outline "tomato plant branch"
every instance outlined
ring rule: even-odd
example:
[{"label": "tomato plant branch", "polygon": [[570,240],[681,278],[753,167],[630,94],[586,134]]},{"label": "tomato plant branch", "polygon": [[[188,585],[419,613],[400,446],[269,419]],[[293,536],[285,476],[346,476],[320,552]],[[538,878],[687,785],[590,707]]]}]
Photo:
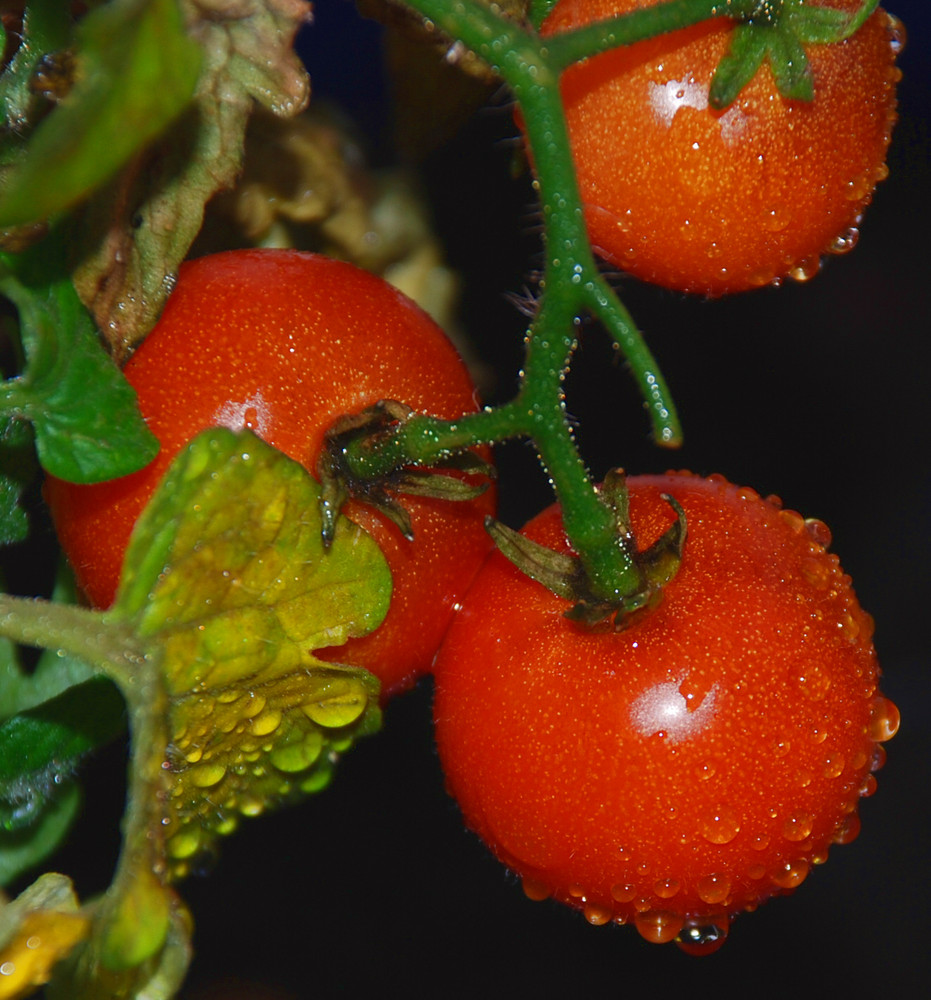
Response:
[{"label": "tomato plant branch", "polygon": [[114,621],[108,621],[102,613],[75,605],[14,596],[0,593],[0,635],[16,643],[50,649],[62,649],[109,676],[123,687],[131,683],[136,667],[144,655],[131,630]]}]

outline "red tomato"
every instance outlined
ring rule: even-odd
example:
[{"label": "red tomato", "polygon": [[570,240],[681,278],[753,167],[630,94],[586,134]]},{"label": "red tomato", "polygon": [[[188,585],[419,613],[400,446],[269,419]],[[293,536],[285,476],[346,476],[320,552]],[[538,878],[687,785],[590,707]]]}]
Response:
[{"label": "red tomato", "polygon": [[[520,875],[531,898],[552,897],[580,909],[592,924],[631,922],[651,942],[678,939],[686,950],[704,954],[723,943],[732,916],[799,885],[834,843],[847,843],[858,834],[857,802],[876,788],[872,773],[883,760],[878,742],[890,738],[899,723],[896,708],[879,694],[871,619],[860,608],[836,557],[827,553],[828,528],[717,478],[671,475],[630,478],[630,514],[642,548],[658,537],[676,516],[661,494],[677,498],[688,518],[688,538],[681,567],[657,608],[621,632],[588,632],[563,616],[570,604],[537,585],[495,552],[477,576],[439,652],[435,665],[437,745],[449,785],[468,823],[506,865]],[[554,549],[567,550],[556,505],[526,525],[525,535]]]},{"label": "red tomato", "polygon": [[[80,486],[49,478],[45,493],[63,546],[82,589],[94,606],[107,607],[114,598],[124,553],[132,527],[175,454],[200,431],[211,426],[247,427],[313,472],[326,430],[339,416],[363,410],[381,399],[396,399],[420,411],[451,418],[476,409],[475,391],[463,363],[441,329],[416,305],[384,281],[353,266],[316,255],[287,251],[245,250],[204,257],[182,265],[176,287],[156,327],[128,363],[124,373],[137,392],[142,413],[162,446],[158,458],[137,474],[98,485]],[[319,654],[329,659],[365,667],[381,678],[384,696],[410,685],[431,663],[456,603],[489,550],[482,518],[493,511],[493,495],[488,493],[465,504],[405,497],[416,538],[408,543],[394,526],[370,508],[350,501],[344,512],[373,535],[387,557],[394,578],[392,601],[385,623],[373,633]]]},{"label": "red tomato", "polygon": [[[893,64],[904,34],[899,23],[880,8],[854,36],[839,44],[807,46],[816,97],[812,103],[781,98],[766,62],[729,108],[717,112],[708,105],[709,82],[728,45],[734,22],[719,18],[600,55],[569,68],[563,76],[562,91],[587,224],[595,250],[610,263],[645,280],[674,289],[716,295],[766,285],[787,276],[806,279],[817,271],[821,253],[849,250],[876,183],[887,175],[884,160],[895,115],[895,86],[900,74]],[[652,5],[656,0],[561,0],[540,29],[545,36]],[[814,0],[821,5],[852,11],[862,0]]]}]

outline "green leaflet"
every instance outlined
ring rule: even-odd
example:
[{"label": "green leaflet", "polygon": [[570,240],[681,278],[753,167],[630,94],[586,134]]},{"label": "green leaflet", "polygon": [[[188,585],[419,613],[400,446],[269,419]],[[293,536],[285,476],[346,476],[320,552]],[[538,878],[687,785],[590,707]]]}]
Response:
[{"label": "green leaflet", "polygon": [[95,9],[81,21],[75,35],[78,69],[73,89],[36,128],[15,167],[0,198],[0,226],[7,227],[43,220],[69,208],[96,188],[169,125],[190,101],[198,78],[201,56],[198,46],[185,35],[177,0],[118,0]]}]

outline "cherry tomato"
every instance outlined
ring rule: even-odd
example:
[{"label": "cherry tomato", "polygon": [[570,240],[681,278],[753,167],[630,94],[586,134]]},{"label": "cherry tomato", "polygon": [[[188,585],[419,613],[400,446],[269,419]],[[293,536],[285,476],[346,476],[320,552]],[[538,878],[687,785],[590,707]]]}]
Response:
[{"label": "cherry tomato", "polygon": [[[662,494],[678,499],[689,521],[684,558],[660,605],[620,632],[586,630],[563,616],[569,604],[520,573],[498,552],[490,557],[470,588],[436,659],[436,740],[447,780],[468,825],[521,877],[531,898],[553,897],[581,910],[592,924],[632,922],[648,941],[678,940],[686,950],[704,954],[723,943],[731,917],[798,886],[834,843],[847,843],[858,833],[857,802],[876,788],[872,773],[884,759],[878,743],[890,737],[898,726],[898,711],[878,692],[872,621],[861,609],[836,557],[826,551],[828,528],[716,477],[704,479],[682,473],[629,479],[630,515],[641,548],[655,540],[676,517]],[[523,533],[550,548],[568,551],[556,505],[528,523]]]},{"label": "cherry tomato", "polygon": [[[113,601],[125,550],[132,527],[175,454],[200,431],[211,426],[246,427],[313,471],[326,431],[340,415],[358,412],[382,399],[396,399],[418,410],[449,418],[477,409],[474,388],[460,357],[439,327],[416,305],[384,281],[346,263],[293,251],[245,250],[204,257],[182,265],[176,287],[156,327],[128,363],[124,373],[137,392],[142,413],[162,446],[158,458],[133,476],[85,487],[49,478],[45,493],[63,546],[84,593],[95,606],[106,607]],[[414,542],[406,541],[396,527],[369,507],[350,501],[344,512],[373,535],[387,557],[393,576],[392,602],[386,620],[375,632],[319,654],[326,658],[365,667],[381,678],[384,696],[404,688],[429,667],[456,603],[489,550],[482,518],[494,509],[492,493],[469,502],[445,502],[423,498],[404,498],[414,529]]]},{"label": "cherry tomato", "polygon": [[[855,35],[840,43],[806,46],[816,96],[811,103],[781,97],[766,62],[731,106],[719,112],[709,107],[709,86],[716,67],[727,50],[734,23],[723,17],[596,56],[569,68],[562,78],[562,92],[588,229],[597,253],[614,265],[645,280],[674,289],[716,295],[767,285],[788,276],[807,279],[818,270],[820,254],[847,251],[855,242],[862,213],[877,182],[886,176],[885,157],[895,116],[896,55],[904,39],[900,23],[879,8]],[[561,0],[540,29],[545,36],[652,5],[656,0]],[[815,0],[820,5],[852,11],[860,0]]]}]

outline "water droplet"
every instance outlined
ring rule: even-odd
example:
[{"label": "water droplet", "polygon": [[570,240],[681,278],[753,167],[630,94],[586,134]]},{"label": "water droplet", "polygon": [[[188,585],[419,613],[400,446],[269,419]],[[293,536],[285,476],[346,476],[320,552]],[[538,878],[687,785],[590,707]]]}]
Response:
[{"label": "water droplet", "polygon": [[800,573],[809,584],[817,590],[826,590],[830,584],[832,574],[830,565],[824,559],[815,557],[805,557],[799,564]]},{"label": "water droplet", "polygon": [[775,755],[779,758],[786,756],[790,752],[791,746],[790,742],[787,740],[779,740],[775,746]]},{"label": "water droplet", "polygon": [[761,864],[750,865],[747,870],[747,874],[751,879],[758,880],[764,877],[766,873],[766,867]]},{"label": "water droplet", "polygon": [[706,820],[701,830],[701,835],[711,843],[721,845],[729,843],[735,838],[740,830],[740,823],[738,817],[730,809],[721,807]]},{"label": "water droplet", "polygon": [[813,827],[814,817],[809,813],[800,811],[792,814],[784,821],[782,829],[782,834],[785,839],[794,842],[804,841],[810,834]]},{"label": "water droplet", "polygon": [[802,883],[809,873],[809,863],[803,859],[784,863],[770,873],[770,879],[772,883],[783,889],[793,889]]},{"label": "water droplet", "polygon": [[702,901],[709,904],[717,904],[725,901],[731,889],[730,880],[725,876],[717,874],[711,874],[701,877],[696,886],[696,892]]},{"label": "water droplet", "polygon": [[877,788],[877,780],[873,774],[868,774],[865,778],[861,786],[859,793],[861,797],[871,797],[875,792]]},{"label": "water droplet", "polygon": [[868,196],[872,190],[874,185],[874,179],[870,170],[847,182],[844,194],[845,199],[852,202],[860,202]]},{"label": "water droplet", "polygon": [[268,735],[276,730],[281,722],[282,716],[280,711],[272,709],[264,712],[256,717],[252,720],[251,729],[252,734],[256,736],[264,736]]},{"label": "water droplet", "polygon": [[809,280],[819,272],[821,264],[819,257],[810,257],[797,262],[790,270],[788,276],[792,279],[798,282],[804,282]]},{"label": "water droplet", "polygon": [[237,807],[240,813],[247,817],[254,818],[262,815],[265,809],[265,805],[262,800],[250,797],[244,797],[237,802]]},{"label": "water droplet", "polygon": [[583,913],[586,920],[593,926],[602,926],[611,922],[613,912],[609,908],[595,904],[587,904],[583,909]]},{"label": "water droplet", "polygon": [[190,769],[188,776],[190,783],[199,788],[209,788],[219,783],[226,776],[226,767],[219,763],[215,762],[198,765]]},{"label": "water droplet", "polygon": [[698,765],[695,769],[696,777],[700,780],[708,780],[714,777],[716,770],[715,763],[707,761]]},{"label": "water droplet", "polygon": [[886,27],[891,51],[896,56],[901,53],[905,46],[907,37],[905,28],[902,22],[894,15],[886,12],[887,22]]},{"label": "water droplet", "polygon": [[800,514],[793,510],[787,509],[783,509],[779,511],[779,518],[796,534],[801,534],[805,529],[805,520]]},{"label": "water droplet", "polygon": [[827,251],[833,254],[839,255],[847,253],[856,247],[859,237],[859,228],[852,226],[836,236],[827,247]]},{"label": "water droplet", "polygon": [[765,833],[761,833],[753,837],[750,843],[751,849],[758,851],[762,851],[768,848],[771,839],[769,834]]},{"label": "water droplet", "polygon": [[524,892],[528,899],[535,901],[542,901],[548,898],[552,895],[552,890],[548,885],[538,880],[527,877],[523,877],[522,882],[522,887]]},{"label": "water droplet", "polygon": [[708,955],[718,950],[725,942],[728,934],[729,920],[725,913],[712,918],[692,919],[686,922],[675,940],[678,947],[687,954],[697,957]]},{"label": "water droplet", "polygon": [[658,880],[654,883],[653,890],[656,896],[663,899],[671,898],[679,892],[680,884],[677,879],[666,879]]},{"label": "water droplet", "polygon": [[776,276],[771,269],[759,269],[750,273],[747,277],[747,281],[750,286],[756,288],[762,287],[772,283]]},{"label": "water droplet", "polygon": [[891,739],[897,733],[900,723],[900,714],[895,704],[885,697],[877,696],[874,700],[871,713],[870,732],[871,738],[878,742],[884,742]]},{"label": "water droplet", "polygon": [[652,943],[659,944],[674,940],[682,929],[685,920],[681,915],[661,910],[649,910],[636,916],[634,922],[638,931],[644,939]]},{"label": "water droplet", "polygon": [[823,773],[825,778],[834,779],[839,777],[843,772],[845,764],[844,756],[838,754],[834,754],[826,758]]},{"label": "water droplet", "polygon": [[[826,673],[818,661],[809,660],[795,667],[796,680],[803,695],[810,700],[815,702],[823,700],[830,690],[832,683],[830,675]],[[816,742],[821,742],[826,736],[826,732],[821,730],[821,739],[816,739]]]},{"label": "water droplet", "polygon": [[308,769],[316,761],[323,749],[323,737],[317,730],[313,730],[303,740],[290,743],[272,750],[270,757],[271,763],[282,772],[293,773]]},{"label": "water droplet", "polygon": [[201,845],[200,830],[194,826],[185,826],[167,839],[166,847],[169,857],[176,860],[191,858],[199,849]]},{"label": "water droplet", "polygon": [[572,898],[583,899],[584,897],[584,891],[583,887],[577,884],[569,885],[568,893]]},{"label": "water droplet", "polygon": [[367,692],[361,683],[345,678],[340,678],[327,683],[314,701],[301,706],[302,711],[313,721],[328,728],[337,728],[349,725],[357,720],[365,710],[367,703]]},{"label": "water droplet", "polygon": [[636,886],[629,884],[617,884],[611,887],[611,894],[613,898],[619,902],[626,903],[632,901],[636,895],[637,891]]},{"label": "water droplet", "polygon": [[266,697],[259,695],[251,695],[246,704],[239,709],[237,714],[242,718],[249,719],[256,717],[265,709],[267,702]]},{"label": "water droplet", "polygon": [[849,844],[856,839],[860,832],[861,826],[860,820],[856,812],[852,812],[841,821],[835,828],[832,839],[834,843],[841,845]]},{"label": "water droplet", "polygon": [[876,745],[873,750],[869,770],[875,772],[881,769],[884,765],[886,761],[887,755],[884,747],[880,745]]},{"label": "water droplet", "polygon": [[787,206],[782,205],[770,209],[765,215],[763,223],[763,229],[768,232],[780,232],[786,229],[790,223],[792,216],[790,211]]}]

